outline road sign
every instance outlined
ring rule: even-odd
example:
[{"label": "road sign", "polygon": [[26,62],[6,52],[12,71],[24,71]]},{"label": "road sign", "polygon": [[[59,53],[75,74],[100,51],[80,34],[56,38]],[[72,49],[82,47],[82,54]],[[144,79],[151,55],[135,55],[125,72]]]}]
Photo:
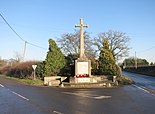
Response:
[{"label": "road sign", "polygon": [[37,66],[38,65],[32,65],[32,68],[35,70]]},{"label": "road sign", "polygon": [[36,80],[35,72],[35,68],[36,70],[37,65],[32,65],[32,67],[34,71],[34,80]]}]

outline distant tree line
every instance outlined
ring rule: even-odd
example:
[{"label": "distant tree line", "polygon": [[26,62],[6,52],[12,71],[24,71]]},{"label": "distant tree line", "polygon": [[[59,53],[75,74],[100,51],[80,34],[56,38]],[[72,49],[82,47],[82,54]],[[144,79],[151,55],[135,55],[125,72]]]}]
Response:
[{"label": "distant tree line", "polygon": [[[150,64],[149,63],[146,59],[137,58],[131,57],[130,58],[126,58],[123,62],[123,66],[126,67],[134,67],[137,66],[135,67],[145,66],[152,65]],[[152,64],[153,66],[153,63]]]}]

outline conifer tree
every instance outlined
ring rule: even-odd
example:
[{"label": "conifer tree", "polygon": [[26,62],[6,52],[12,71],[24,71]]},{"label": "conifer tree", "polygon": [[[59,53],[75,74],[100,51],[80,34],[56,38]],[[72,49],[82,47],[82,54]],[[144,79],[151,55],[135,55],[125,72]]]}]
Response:
[{"label": "conifer tree", "polygon": [[117,73],[116,69],[117,69],[115,62],[115,60],[112,52],[108,41],[107,38],[104,38],[103,46],[100,53],[99,60],[100,68],[99,66],[100,70],[100,73],[104,75],[116,75]]},{"label": "conifer tree", "polygon": [[54,76],[58,75],[59,72],[60,74],[60,70],[64,67],[66,62],[65,63],[65,58],[60,49],[57,45],[55,41],[51,39],[49,39],[49,52],[48,50],[47,55],[45,60],[44,73],[43,75],[46,76]]}]

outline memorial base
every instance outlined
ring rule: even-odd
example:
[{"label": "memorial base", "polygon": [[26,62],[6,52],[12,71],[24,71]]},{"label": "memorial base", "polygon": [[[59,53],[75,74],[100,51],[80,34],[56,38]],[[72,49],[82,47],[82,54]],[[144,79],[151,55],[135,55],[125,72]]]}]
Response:
[{"label": "memorial base", "polygon": [[86,58],[78,58],[75,62],[75,76],[77,77],[84,78],[92,76],[91,75],[91,61]]},{"label": "memorial base", "polygon": [[108,78],[110,77],[104,76],[92,76],[90,77],[86,77],[80,78],[74,77],[70,78],[69,82],[62,82],[62,86],[60,87],[67,88],[98,88],[107,87],[111,87],[118,86],[118,85],[117,81],[113,82],[115,81],[111,81],[113,80]]}]

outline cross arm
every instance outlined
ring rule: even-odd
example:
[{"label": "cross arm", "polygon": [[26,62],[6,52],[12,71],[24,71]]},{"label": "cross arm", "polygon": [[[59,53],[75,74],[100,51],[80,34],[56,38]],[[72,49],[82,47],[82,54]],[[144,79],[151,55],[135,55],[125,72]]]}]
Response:
[{"label": "cross arm", "polygon": [[89,25],[85,24],[82,26],[88,28],[88,26]]},{"label": "cross arm", "polygon": [[79,24],[75,24],[75,27],[81,27],[81,25]]},{"label": "cross arm", "polygon": [[88,25],[86,24],[75,24],[75,27],[84,27],[88,28]]}]

